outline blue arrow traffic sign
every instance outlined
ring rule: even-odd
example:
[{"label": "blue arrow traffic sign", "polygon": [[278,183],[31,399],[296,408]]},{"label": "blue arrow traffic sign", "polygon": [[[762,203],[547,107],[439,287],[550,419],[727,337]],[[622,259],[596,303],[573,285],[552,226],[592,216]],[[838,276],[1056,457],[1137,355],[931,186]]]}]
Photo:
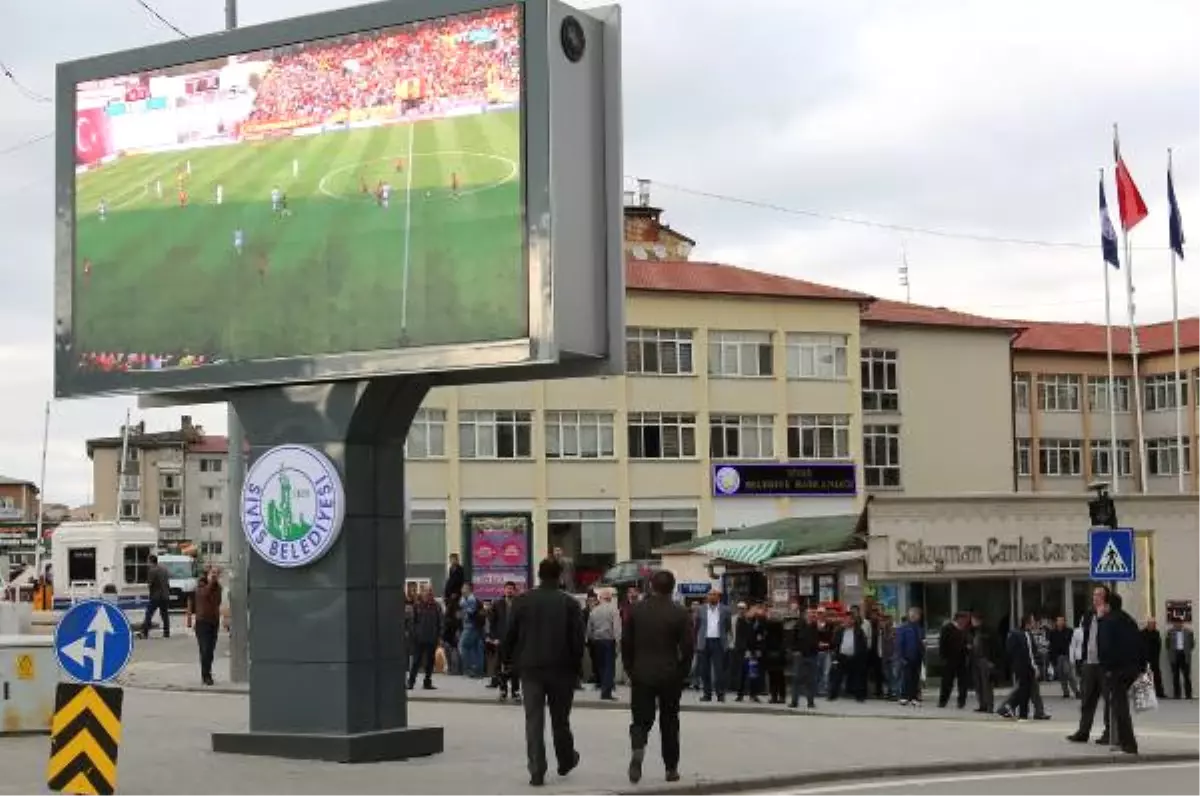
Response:
[{"label": "blue arrow traffic sign", "polygon": [[131,657],[133,645],[133,630],[126,616],[117,606],[102,600],[88,600],[76,604],[63,615],[56,626],[54,637],[56,655],[59,666],[69,678],[82,683],[102,683],[112,680],[125,668]]},{"label": "blue arrow traffic sign", "polygon": [[1134,539],[1134,530],[1130,528],[1093,528],[1089,531],[1090,579],[1098,581],[1132,582],[1136,580],[1136,555]]}]

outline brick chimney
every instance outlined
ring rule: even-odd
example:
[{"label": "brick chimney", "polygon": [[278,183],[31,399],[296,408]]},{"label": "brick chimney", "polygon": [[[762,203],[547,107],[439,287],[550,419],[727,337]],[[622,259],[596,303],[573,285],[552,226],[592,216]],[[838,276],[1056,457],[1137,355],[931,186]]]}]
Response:
[{"label": "brick chimney", "polygon": [[636,190],[627,190],[624,195],[625,250],[627,259],[644,261],[687,260],[695,244],[694,240],[674,230],[661,221],[663,210],[650,204],[650,180],[638,179]]}]

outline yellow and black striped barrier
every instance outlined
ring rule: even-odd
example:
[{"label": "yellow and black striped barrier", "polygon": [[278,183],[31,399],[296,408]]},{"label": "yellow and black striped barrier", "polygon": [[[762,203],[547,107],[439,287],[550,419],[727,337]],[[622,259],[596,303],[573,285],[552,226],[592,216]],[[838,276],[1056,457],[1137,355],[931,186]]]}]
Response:
[{"label": "yellow and black striped barrier", "polygon": [[117,784],[117,760],[121,733],[122,689],[118,687],[64,682],[57,685],[55,708],[51,726],[51,750],[47,773],[47,784],[50,790],[65,794],[108,796],[115,793]]}]

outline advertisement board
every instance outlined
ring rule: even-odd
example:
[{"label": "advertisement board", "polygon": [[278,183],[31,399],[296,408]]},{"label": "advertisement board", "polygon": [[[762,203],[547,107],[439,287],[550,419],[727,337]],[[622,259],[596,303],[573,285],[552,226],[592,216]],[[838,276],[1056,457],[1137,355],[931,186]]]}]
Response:
[{"label": "advertisement board", "polygon": [[[59,117],[75,129],[59,147],[56,367],[56,394],[164,393],[482,367],[548,365],[580,356],[602,362],[613,352],[611,296],[624,286],[609,227],[620,221],[619,179],[612,213],[605,188],[613,160],[594,130],[582,147],[550,145],[553,94],[573,87],[548,76],[565,57],[554,17],[566,12],[550,0],[518,0],[490,5],[449,0],[416,7],[398,0],[59,65]],[[573,122],[610,131],[608,106],[620,98],[592,74],[574,89],[594,106]],[[556,170],[576,178],[569,194],[551,181],[553,159],[569,155],[574,166]],[[584,15],[585,27],[599,32],[603,24]]]},{"label": "advertisement board", "polygon": [[468,547],[468,573],[476,596],[483,601],[502,597],[505,583],[513,582],[521,592],[530,586],[532,578],[532,538],[531,517],[527,514],[469,514],[464,517]]},{"label": "advertisement board", "polygon": [[765,497],[831,497],[856,495],[856,466],[853,462],[823,463],[734,463],[713,463],[712,476],[713,496],[718,497],[748,496]]}]

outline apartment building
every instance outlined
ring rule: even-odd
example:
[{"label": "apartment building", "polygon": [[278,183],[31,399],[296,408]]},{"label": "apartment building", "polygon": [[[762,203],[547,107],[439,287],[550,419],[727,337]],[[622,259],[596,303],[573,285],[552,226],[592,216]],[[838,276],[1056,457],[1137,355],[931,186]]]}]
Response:
[{"label": "apartment building", "polygon": [[35,522],[39,511],[40,503],[37,485],[29,481],[0,475],[0,522]]},{"label": "apartment building", "polygon": [[[178,430],[146,433],[144,422],[130,427],[127,439],[123,428],[117,436],[87,440],[87,453],[93,464],[93,517],[98,520],[142,521],[158,528],[160,545],[169,550],[193,545],[205,559],[225,560],[228,543],[228,529],[225,519],[225,477],[227,446],[225,438],[208,436],[185,415]],[[127,452],[124,463],[120,460],[123,448]]]},{"label": "apartment building", "polygon": [[[1106,329],[1098,324],[1028,323],[1013,345],[1013,386],[1015,457],[1019,491],[1076,491],[1094,479],[1115,482],[1119,493],[1142,492],[1142,459],[1146,475],[1145,491],[1152,494],[1178,493],[1182,468],[1184,492],[1196,493],[1197,388],[1200,384],[1200,321],[1192,317],[1181,322],[1181,366],[1179,375],[1183,396],[1183,444],[1181,456],[1176,434],[1177,402],[1172,323],[1151,324],[1139,328],[1139,381],[1135,385],[1128,329],[1114,329],[1114,413],[1109,412]],[[1141,402],[1144,447],[1138,447],[1138,398]],[[1112,416],[1116,415],[1116,457],[1112,452]]]},{"label": "apartment building", "polygon": [[417,415],[408,440],[407,492],[411,510],[408,547],[409,576],[440,581],[448,552],[475,553],[467,530],[471,516],[524,515],[532,531],[532,551],[561,546],[584,573],[597,574],[619,560],[651,558],[653,550],[671,543],[795,516],[827,516],[857,512],[869,491],[921,495],[937,491],[1010,492],[1014,489],[1010,355],[1016,325],[936,308],[879,301],[855,292],[718,264],[686,261],[692,241],[659,224],[659,210],[642,205],[627,213],[627,373],[618,377],[436,389]]}]

